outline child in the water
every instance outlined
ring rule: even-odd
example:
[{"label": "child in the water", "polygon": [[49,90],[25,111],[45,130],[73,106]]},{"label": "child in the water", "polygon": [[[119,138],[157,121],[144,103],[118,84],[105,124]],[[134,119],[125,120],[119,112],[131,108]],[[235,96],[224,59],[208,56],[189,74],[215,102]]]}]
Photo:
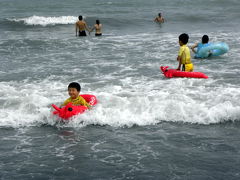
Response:
[{"label": "child in the water", "polygon": [[[201,43],[197,43],[192,46],[191,48],[192,50],[195,54],[195,58],[201,58],[198,54],[198,53],[200,50],[202,48],[210,45],[209,42],[209,37],[207,35],[203,35],[202,40],[202,42]],[[209,57],[211,54],[211,52],[209,52]],[[197,48],[197,51],[194,49]]]},{"label": "child in the water", "polygon": [[74,105],[78,105],[85,106],[89,108],[91,107],[86,101],[83,97],[79,96],[81,89],[81,88],[80,84],[76,82],[73,82],[68,85],[68,93],[70,97],[66,100],[64,102],[61,106],[65,106],[69,103],[72,103]]},{"label": "child in the water", "polygon": [[187,45],[189,37],[188,34],[187,34],[184,33],[179,36],[179,42],[180,48],[178,54],[177,60],[179,63],[177,70],[180,70],[182,65],[182,71],[191,72],[193,71],[193,65],[191,61],[191,56],[190,51]]}]

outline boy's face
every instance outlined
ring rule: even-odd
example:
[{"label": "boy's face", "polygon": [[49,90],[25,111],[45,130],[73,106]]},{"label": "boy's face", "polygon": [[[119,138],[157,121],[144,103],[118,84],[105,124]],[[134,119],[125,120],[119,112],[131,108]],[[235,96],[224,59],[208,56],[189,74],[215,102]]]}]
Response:
[{"label": "boy's face", "polygon": [[183,45],[182,41],[179,40],[179,45],[182,46]]},{"label": "boy's face", "polygon": [[68,88],[68,92],[70,97],[73,99],[77,98],[78,97],[80,92],[76,90],[78,89],[74,88]]}]

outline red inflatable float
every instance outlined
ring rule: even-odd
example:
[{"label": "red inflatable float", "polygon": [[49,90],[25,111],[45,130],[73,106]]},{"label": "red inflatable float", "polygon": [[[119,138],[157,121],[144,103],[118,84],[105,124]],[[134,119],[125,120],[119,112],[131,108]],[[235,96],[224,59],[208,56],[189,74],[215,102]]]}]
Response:
[{"label": "red inflatable float", "polygon": [[[56,115],[65,120],[68,120],[73,116],[84,113],[88,108],[85,106],[76,106],[71,104],[73,103],[68,103],[67,105],[61,108],[53,104],[52,103],[52,107],[56,110],[52,112],[54,113],[52,114]],[[83,94],[79,96],[81,96],[92,106],[93,106],[97,104],[97,100],[96,96],[88,94]]]},{"label": "red inflatable float", "polygon": [[165,77],[169,78],[178,77],[196,78],[203,78],[207,79],[208,77],[208,76],[201,72],[189,72],[181,71],[174,69],[168,69],[168,66],[161,66],[160,68],[162,72],[165,76]]}]

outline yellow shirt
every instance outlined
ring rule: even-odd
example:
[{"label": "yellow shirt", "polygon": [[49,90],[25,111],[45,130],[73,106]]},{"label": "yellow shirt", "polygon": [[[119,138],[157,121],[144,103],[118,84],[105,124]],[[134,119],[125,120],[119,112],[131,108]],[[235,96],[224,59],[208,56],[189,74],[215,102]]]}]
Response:
[{"label": "yellow shirt", "polygon": [[88,107],[91,107],[86,101],[83,97],[79,96],[75,99],[72,99],[71,97],[64,101],[64,103],[60,106],[65,106],[69,103],[71,102],[73,105],[80,105]]},{"label": "yellow shirt", "polygon": [[189,48],[185,45],[182,45],[182,47],[181,45],[178,53],[178,57],[179,55],[181,58],[181,64],[191,64],[192,63],[191,60],[191,56]]}]

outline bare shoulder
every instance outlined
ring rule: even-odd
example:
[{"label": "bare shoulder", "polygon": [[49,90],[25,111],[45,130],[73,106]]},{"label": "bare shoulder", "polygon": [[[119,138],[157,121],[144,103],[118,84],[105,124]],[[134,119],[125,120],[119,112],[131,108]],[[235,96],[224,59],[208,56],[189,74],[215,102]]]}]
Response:
[{"label": "bare shoulder", "polygon": [[81,23],[82,22],[78,21],[77,20],[76,25],[81,25]]}]

